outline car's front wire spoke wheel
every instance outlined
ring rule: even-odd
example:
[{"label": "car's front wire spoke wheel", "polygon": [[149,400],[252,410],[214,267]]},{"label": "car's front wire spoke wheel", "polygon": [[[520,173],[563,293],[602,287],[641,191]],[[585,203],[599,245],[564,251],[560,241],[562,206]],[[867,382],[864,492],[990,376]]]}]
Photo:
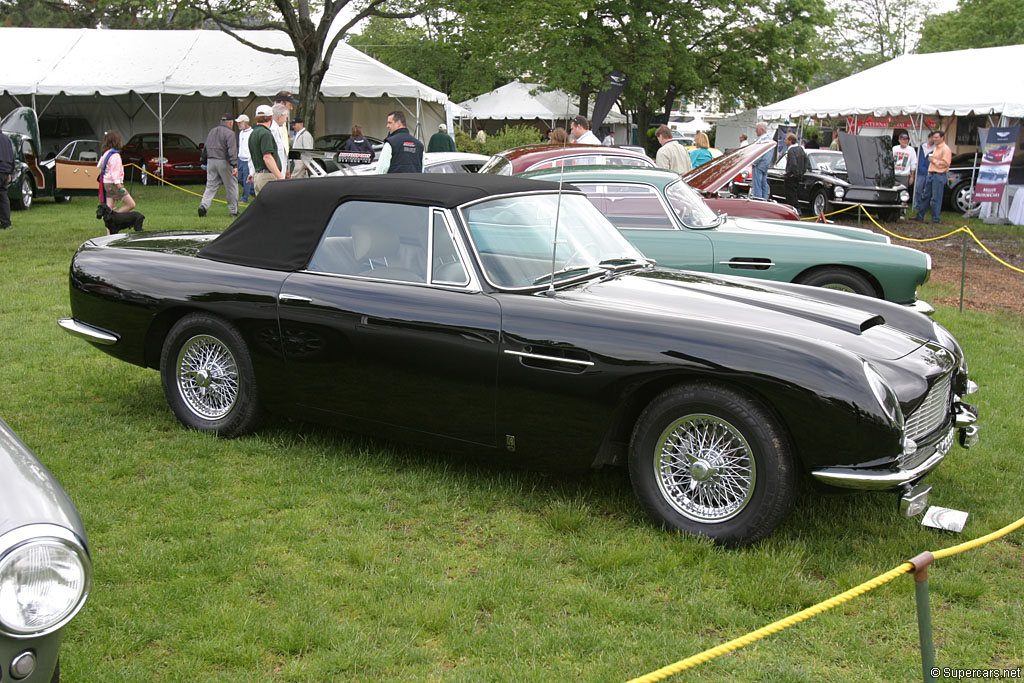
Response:
[{"label": "car's front wire spoke wheel", "polygon": [[729,386],[701,380],[671,388],[656,396],[640,414],[631,438],[629,457],[630,478],[640,504],[655,522],[667,528],[705,536],[728,546],[747,545],[765,537],[785,519],[795,502],[797,483],[796,464],[789,435],[769,407],[756,397]]},{"label": "car's front wire spoke wheel", "polygon": [[654,455],[660,489],[665,498],[685,517],[702,522],[720,522],[731,518],[741,512],[750,500],[756,479],[756,466],[751,449],[742,435],[733,425],[713,415],[698,414],[686,416],[670,425],[658,440]]},{"label": "car's front wire spoke wheel", "polygon": [[237,363],[230,351],[220,340],[208,335],[197,335],[186,342],[179,353],[176,365],[176,371],[178,390],[187,407],[200,417],[210,420],[222,418],[232,409],[238,397],[239,384]]}]

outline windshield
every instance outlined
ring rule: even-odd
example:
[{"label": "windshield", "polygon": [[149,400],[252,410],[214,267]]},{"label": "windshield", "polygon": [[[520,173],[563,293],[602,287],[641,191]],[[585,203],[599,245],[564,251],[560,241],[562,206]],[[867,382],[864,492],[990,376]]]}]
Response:
[{"label": "windshield", "polygon": [[500,155],[493,155],[484,165],[478,173],[486,173],[498,175],[512,175],[512,164],[508,159]]},{"label": "windshield", "polygon": [[669,185],[665,191],[665,196],[673,210],[685,226],[693,228],[707,228],[716,227],[719,223],[717,214],[707,204],[697,192],[680,180]]},{"label": "windshield", "polygon": [[[499,198],[476,203],[462,209],[462,214],[487,279],[497,287],[518,289],[547,285],[553,278],[555,283],[581,275],[606,272],[609,268],[626,264],[647,264],[643,255],[630,245],[593,205],[583,195],[550,193]],[[558,216],[557,239],[554,228],[556,212]],[[553,260],[552,255],[553,239],[555,243]]]}]

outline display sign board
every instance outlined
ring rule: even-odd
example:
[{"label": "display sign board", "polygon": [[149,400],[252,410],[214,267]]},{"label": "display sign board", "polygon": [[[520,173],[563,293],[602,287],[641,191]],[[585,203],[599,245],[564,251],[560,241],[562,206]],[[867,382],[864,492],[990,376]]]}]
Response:
[{"label": "display sign board", "polygon": [[980,146],[981,161],[975,181],[973,196],[974,202],[997,202],[1001,201],[1008,179],[1019,133],[1019,126],[1005,127],[977,128]]}]

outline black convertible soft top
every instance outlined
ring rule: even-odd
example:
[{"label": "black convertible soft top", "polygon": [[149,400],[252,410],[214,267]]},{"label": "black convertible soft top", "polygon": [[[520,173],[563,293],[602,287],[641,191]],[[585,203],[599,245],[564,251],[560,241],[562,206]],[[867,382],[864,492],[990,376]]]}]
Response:
[{"label": "black convertible soft top", "polygon": [[284,271],[300,270],[307,265],[336,207],[344,201],[355,200],[388,202],[453,208],[474,200],[494,195],[538,191],[552,192],[552,183],[490,174],[395,174],[376,176],[348,176],[269,182],[246,212],[218,237],[198,252],[199,257],[227,263]]}]

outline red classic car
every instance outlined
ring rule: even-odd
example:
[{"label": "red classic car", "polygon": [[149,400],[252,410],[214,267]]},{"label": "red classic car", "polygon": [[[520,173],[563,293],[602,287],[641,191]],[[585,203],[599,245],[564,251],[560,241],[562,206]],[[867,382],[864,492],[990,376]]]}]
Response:
[{"label": "red classic car", "polygon": [[752,197],[721,197],[718,193],[727,188],[731,182],[757,159],[775,146],[775,142],[762,142],[749,145],[735,149],[704,164],[683,175],[683,180],[689,185],[703,194],[706,203],[718,213],[752,218],[798,220],[800,215],[795,208],[789,205]]},{"label": "red classic car", "polygon": [[[619,147],[591,145],[576,145],[538,144],[509,149],[492,156],[479,172],[503,175],[513,175],[549,168],[585,166],[655,167],[654,161],[644,154]],[[750,151],[738,156],[732,153],[721,156],[683,176],[686,183],[703,194],[710,207],[718,213],[752,218],[796,220],[800,216],[792,207],[774,202],[754,199],[717,197],[717,193],[735,176],[744,161],[748,164],[759,155]],[[760,150],[763,155],[768,143],[763,143]],[[740,150],[749,150],[756,147],[752,145]]]},{"label": "red classic car", "polygon": [[[165,133],[163,137],[163,160],[159,155],[159,137],[157,133],[144,133],[133,136],[121,151],[125,165],[132,163],[144,168],[151,174],[172,182],[206,182],[206,171],[202,167],[200,159],[202,148],[185,135]],[[154,179],[147,174],[140,174],[138,169],[126,168],[126,176],[135,178],[141,175],[141,183],[146,184]]]}]

